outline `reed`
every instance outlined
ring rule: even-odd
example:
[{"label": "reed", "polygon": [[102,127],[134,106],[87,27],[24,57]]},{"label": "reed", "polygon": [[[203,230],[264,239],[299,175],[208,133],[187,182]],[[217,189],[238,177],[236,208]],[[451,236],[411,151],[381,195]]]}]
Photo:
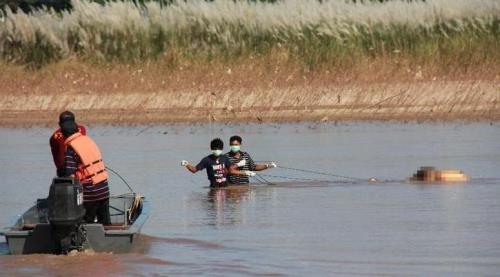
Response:
[{"label": "reed", "polygon": [[76,0],[73,4],[74,10],[56,13],[50,10],[41,10],[28,14],[7,10],[0,20],[0,58],[5,62],[40,67],[46,64],[70,57],[92,62],[139,63],[153,59],[166,58],[174,68],[180,61],[213,62],[233,62],[237,60],[268,56],[282,61],[302,64],[306,69],[324,66],[354,66],[365,60],[385,58],[392,61],[409,60],[416,63],[438,63],[444,66],[470,66],[500,60],[500,0],[446,0],[370,2],[289,0],[272,3],[241,1],[179,1],[165,7],[152,1],[138,7],[130,2],[111,2],[104,5]]}]

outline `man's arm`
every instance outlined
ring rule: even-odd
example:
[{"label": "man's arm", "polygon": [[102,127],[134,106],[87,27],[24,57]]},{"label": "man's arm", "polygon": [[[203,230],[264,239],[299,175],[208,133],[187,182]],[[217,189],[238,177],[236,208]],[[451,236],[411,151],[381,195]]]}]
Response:
[{"label": "man's arm", "polygon": [[79,159],[79,158],[74,150],[70,147],[68,147],[66,151],[65,158],[65,169],[64,176],[67,177],[74,177],[78,167]]},{"label": "man's arm", "polygon": [[267,169],[271,167],[276,167],[276,164],[273,162],[272,162],[268,164],[255,164],[253,160],[249,154],[247,152],[248,158],[247,156],[248,160],[249,168],[254,171],[262,171]]},{"label": "man's arm", "polygon": [[195,173],[199,170],[196,168],[196,167],[190,164],[188,164],[185,166],[190,172]]},{"label": "man's arm", "polygon": [[228,174],[230,175],[249,176],[254,176],[255,174],[254,172],[248,171],[242,171],[238,169],[239,167],[240,166],[236,163],[237,164],[233,164],[229,158],[229,157],[226,156],[224,160],[225,167]]},{"label": "man's arm", "polygon": [[267,164],[255,164],[255,168],[254,171],[261,171],[269,168]]},{"label": "man's arm", "polygon": [[197,164],[199,165],[195,166],[191,165],[187,160],[182,160],[181,162],[181,166],[185,166],[190,172],[194,174],[195,173],[205,168],[204,163],[204,159]]},{"label": "man's arm", "polygon": [[59,147],[55,137],[55,134],[53,134],[50,138],[49,142],[53,159],[55,166],[58,167],[58,161],[57,157],[59,156],[59,151],[58,153]]},{"label": "man's arm", "polygon": [[276,168],[277,166],[278,165],[274,162],[269,162],[271,163],[263,164],[256,164],[255,167],[255,171],[260,171],[265,170],[271,168]]},{"label": "man's arm", "polygon": [[229,174],[231,175],[248,176],[255,176],[255,173],[251,171],[244,171],[238,170],[238,166],[235,164],[228,167],[227,168]]}]

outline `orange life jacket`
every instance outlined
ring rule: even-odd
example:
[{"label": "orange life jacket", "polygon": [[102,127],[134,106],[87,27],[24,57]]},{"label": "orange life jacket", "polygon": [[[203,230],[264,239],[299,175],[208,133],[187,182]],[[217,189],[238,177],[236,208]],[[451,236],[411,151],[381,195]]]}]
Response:
[{"label": "orange life jacket", "polygon": [[65,142],[66,146],[70,146],[76,152],[80,158],[81,162],[78,167],[76,174],[82,184],[91,182],[94,186],[95,185],[107,179],[108,178],[108,174],[105,167],[100,150],[95,143],[90,137],[82,135],[81,133],[77,132],[66,139]]}]

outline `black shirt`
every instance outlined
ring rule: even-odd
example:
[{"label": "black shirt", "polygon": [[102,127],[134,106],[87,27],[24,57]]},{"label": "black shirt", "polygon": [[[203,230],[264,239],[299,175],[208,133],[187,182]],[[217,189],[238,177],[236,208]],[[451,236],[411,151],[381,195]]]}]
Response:
[{"label": "black shirt", "polygon": [[231,165],[229,158],[224,155],[217,157],[210,155],[203,158],[196,166],[196,170],[201,170],[206,169],[207,175],[210,182],[210,186],[214,187],[223,186],[227,185],[227,179],[228,169]]},{"label": "black shirt", "polygon": [[[242,160],[246,161],[244,166],[238,167],[238,170],[245,171],[255,171],[255,164],[253,160],[250,155],[246,152],[240,151],[240,157],[238,158],[234,157],[236,153],[230,152],[229,152],[225,154],[229,159],[231,163],[232,164],[236,164]],[[247,176],[233,175],[229,175],[228,177],[230,185],[231,184],[248,184],[249,182],[249,177]]]}]

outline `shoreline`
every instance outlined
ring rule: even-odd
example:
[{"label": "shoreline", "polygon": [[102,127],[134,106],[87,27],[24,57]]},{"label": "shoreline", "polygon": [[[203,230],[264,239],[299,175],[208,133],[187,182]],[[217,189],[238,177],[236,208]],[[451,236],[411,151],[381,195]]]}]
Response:
[{"label": "shoreline", "polygon": [[[210,124],[210,123],[226,125],[237,124],[318,124],[322,123],[343,124],[368,123],[407,124],[453,124],[457,123],[464,124],[482,123],[489,124],[495,124],[500,123],[500,115],[490,116],[485,116],[478,114],[463,114],[456,116],[448,116],[444,114],[435,114],[432,116],[412,115],[395,117],[390,114],[381,114],[377,116],[347,116],[324,119],[326,118],[308,117],[274,117],[270,119],[261,116],[261,120],[249,117],[241,117],[236,120],[219,120],[215,121],[203,120],[203,118],[176,119],[152,115],[156,112],[148,112],[148,120],[141,120],[118,113],[111,117],[97,117],[89,116],[89,111],[72,110],[78,116],[78,121],[85,125],[96,126],[146,126],[178,124],[184,125]],[[0,116],[7,118],[0,121],[0,128],[21,128],[44,127],[53,127],[57,125],[57,119],[60,111],[31,112],[1,112]],[[39,118],[33,120],[17,120],[18,116],[35,116]]]},{"label": "shoreline", "polygon": [[86,64],[76,60],[67,60],[34,72],[17,66],[0,66],[0,126],[47,125],[56,122],[60,111],[72,110],[81,122],[93,124],[207,123],[212,122],[226,123],[261,122],[275,123],[288,122],[406,121],[443,121],[500,122],[500,85],[499,64],[494,61],[490,63],[467,68],[443,69],[430,64],[424,65],[393,63],[383,60],[377,60],[350,68],[328,68],[306,71],[296,65],[287,63],[270,63],[263,60],[242,61],[238,63],[182,64],[174,68],[167,67],[163,60],[138,65],[102,64]]},{"label": "shoreline", "polygon": [[79,121],[94,124],[150,124],[173,123],[241,123],[254,122],[258,123],[376,121],[417,122],[433,121],[442,122],[464,121],[469,122],[500,122],[500,94],[499,85],[493,81],[476,81],[425,81],[405,83],[390,83],[316,87],[318,86],[303,86],[287,88],[226,90],[221,92],[191,91],[169,91],[134,93],[128,92],[99,94],[95,93],[45,94],[5,94],[0,101],[0,126],[47,125],[55,122],[60,112],[67,109],[75,112]]}]

